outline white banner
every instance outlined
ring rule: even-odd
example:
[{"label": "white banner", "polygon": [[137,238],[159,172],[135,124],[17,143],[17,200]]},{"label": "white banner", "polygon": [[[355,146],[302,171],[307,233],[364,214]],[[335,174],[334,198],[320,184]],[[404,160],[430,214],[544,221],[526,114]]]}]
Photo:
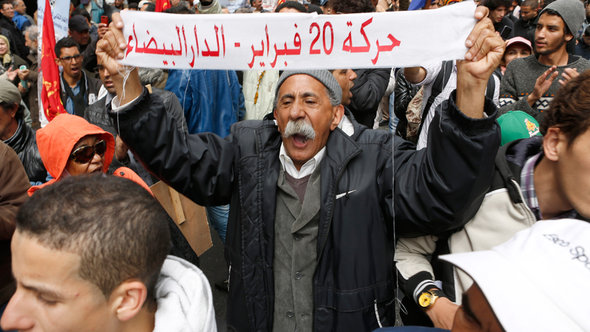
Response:
[{"label": "white banner", "polygon": [[298,14],[277,14],[185,15],[127,11],[120,13],[125,24],[124,33],[127,42],[127,49],[123,63],[131,66],[186,69],[230,69],[237,70],[260,69],[317,69],[391,67],[417,66],[436,61],[462,59],[466,52],[465,41],[476,22],[474,18],[475,3],[466,1],[434,10],[336,15]]},{"label": "white banner", "polygon": [[[54,29],[56,37],[56,42],[62,38],[68,36],[68,32],[69,2],[63,1],[50,0],[50,4],[52,8],[52,13],[54,25]],[[39,40],[39,53],[41,49],[42,37],[42,31],[43,19],[45,7],[45,0],[37,0],[37,11],[39,31],[38,42]]]}]

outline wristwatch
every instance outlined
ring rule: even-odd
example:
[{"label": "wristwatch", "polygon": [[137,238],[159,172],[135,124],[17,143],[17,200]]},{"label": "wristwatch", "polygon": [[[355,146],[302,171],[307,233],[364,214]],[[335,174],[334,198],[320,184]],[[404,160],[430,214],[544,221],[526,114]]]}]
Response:
[{"label": "wristwatch", "polygon": [[436,301],[439,297],[445,297],[445,295],[441,290],[437,289],[433,289],[429,290],[426,290],[421,293],[418,299],[418,305],[424,309],[430,308]]}]

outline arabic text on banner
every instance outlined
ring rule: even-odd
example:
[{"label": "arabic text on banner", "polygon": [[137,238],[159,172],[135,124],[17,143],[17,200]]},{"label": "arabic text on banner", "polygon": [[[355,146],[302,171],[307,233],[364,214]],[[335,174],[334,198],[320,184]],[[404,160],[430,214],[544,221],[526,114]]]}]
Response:
[{"label": "arabic text on banner", "polygon": [[[282,14],[181,15],[173,14],[126,11],[120,13],[125,24],[124,35],[128,42],[125,57],[122,62],[128,65],[140,64],[144,67],[190,69],[230,69],[237,70],[260,69],[311,69],[397,67],[415,66],[431,62],[463,58],[466,52],[465,41],[476,22],[474,18],[475,5],[471,0],[438,9],[422,11],[351,14],[344,15]],[[445,29],[442,33],[438,29]]]}]

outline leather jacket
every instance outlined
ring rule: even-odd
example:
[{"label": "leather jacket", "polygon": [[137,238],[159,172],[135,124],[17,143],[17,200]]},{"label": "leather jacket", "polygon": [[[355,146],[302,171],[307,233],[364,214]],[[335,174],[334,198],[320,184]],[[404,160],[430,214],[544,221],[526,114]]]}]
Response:
[{"label": "leather jacket", "polygon": [[12,148],[16,152],[24,167],[30,182],[45,182],[47,178],[47,173],[38,150],[35,135],[35,131],[21,120],[19,120],[19,125],[17,130],[13,136],[4,142]]}]

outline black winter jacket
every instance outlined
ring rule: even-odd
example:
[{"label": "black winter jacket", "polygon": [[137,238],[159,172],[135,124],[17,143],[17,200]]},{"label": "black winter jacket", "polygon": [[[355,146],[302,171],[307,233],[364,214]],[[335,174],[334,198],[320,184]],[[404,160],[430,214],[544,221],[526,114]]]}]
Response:
[{"label": "black winter jacket", "polygon": [[0,14],[0,27],[4,29],[8,32],[7,38],[9,39],[11,52],[14,54],[19,55],[21,58],[25,59],[29,53],[29,48],[24,44],[26,44],[24,36],[20,30],[19,31],[15,24],[11,19],[4,15]]},{"label": "black winter jacket", "polygon": [[350,104],[348,108],[352,113],[357,121],[369,128],[373,128],[377,110],[387,88],[390,78],[391,69],[378,68],[376,69],[359,69],[355,70],[357,77],[354,81],[354,85],[351,90],[353,96]]},{"label": "black winter jacket", "polygon": [[[355,134],[350,137],[337,128],[330,134],[321,166],[321,205],[317,247],[318,263],[314,278],[314,331],[369,331],[378,327],[378,318],[384,325],[393,324],[393,308],[395,277],[393,260],[394,234],[409,236],[447,231],[469,220],[479,205],[490,183],[493,172],[493,158],[499,145],[499,131],[494,119],[495,107],[490,101],[485,104],[492,117],[476,120],[465,118],[451,102],[443,104],[442,121],[435,117],[429,148],[418,151],[410,143],[392,138],[386,131],[367,130],[355,122]],[[230,265],[230,284],[227,315],[228,329],[238,331],[271,331],[273,326],[273,267],[274,221],[277,181],[280,170],[279,153],[281,137],[274,122],[268,120],[239,122],[232,126],[232,133],[224,139],[210,133],[190,135],[186,139],[175,128],[174,120],[167,116],[161,99],[145,92],[124,110],[109,115],[119,121],[120,135],[128,145],[156,175],[199,204],[208,205],[231,204],[225,255]],[[392,207],[395,207],[396,223],[392,223]],[[395,186],[395,204],[390,200]],[[394,149],[395,165],[391,162]]]},{"label": "black winter jacket", "polygon": [[19,120],[19,127],[13,136],[4,142],[12,148],[16,152],[24,167],[30,182],[46,182],[47,173],[39,153],[37,146],[35,132],[34,130],[21,120]]}]

